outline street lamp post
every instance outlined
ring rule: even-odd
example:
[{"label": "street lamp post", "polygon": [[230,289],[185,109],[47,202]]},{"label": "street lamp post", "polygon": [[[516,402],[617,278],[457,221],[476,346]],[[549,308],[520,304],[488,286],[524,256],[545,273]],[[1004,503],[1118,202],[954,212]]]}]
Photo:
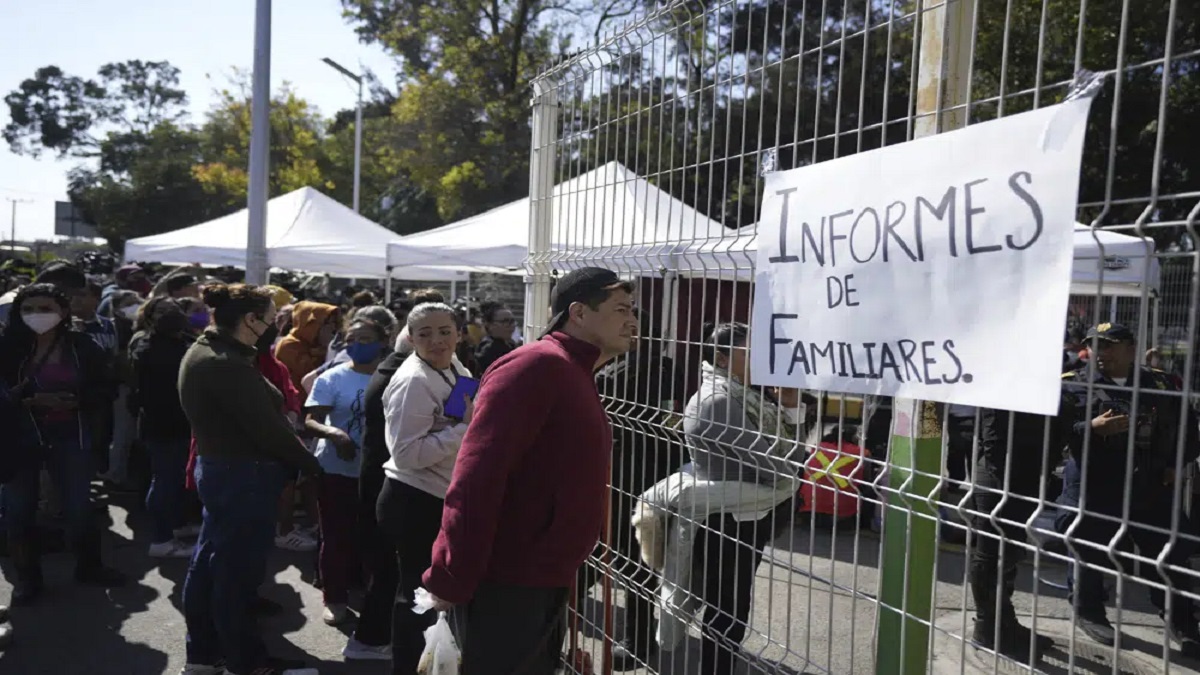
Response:
[{"label": "street lamp post", "polygon": [[359,213],[360,198],[361,153],[362,133],[363,78],[360,74],[356,74],[326,56],[322,61],[356,83],[358,88],[355,122],[355,135],[353,181],[353,210]]},{"label": "street lamp post", "polygon": [[265,284],[268,276],[268,257],[266,249],[266,230],[269,169],[269,134],[271,30],[271,0],[257,0],[256,7],[253,73],[252,77],[251,134],[249,157],[247,206],[248,214],[246,281],[252,284]]}]

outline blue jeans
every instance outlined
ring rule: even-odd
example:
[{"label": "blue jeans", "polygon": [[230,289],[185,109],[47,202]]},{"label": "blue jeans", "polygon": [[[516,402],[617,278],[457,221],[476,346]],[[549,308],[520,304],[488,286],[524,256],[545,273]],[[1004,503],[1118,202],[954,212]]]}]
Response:
[{"label": "blue jeans", "polygon": [[150,461],[152,480],[146,499],[146,507],[152,521],[152,543],[159,544],[173,540],[173,530],[183,524],[186,489],[186,467],[189,454],[189,438],[164,441],[144,441]]},{"label": "blue jeans", "polygon": [[70,538],[77,552],[95,537],[90,495],[91,480],[94,473],[94,461],[86,433],[75,420],[62,422],[43,424],[41,428],[44,457],[21,471],[5,486],[2,494],[5,525],[10,541],[26,541],[31,535],[35,525],[40,494],[40,472],[43,464],[48,471],[52,481],[61,498]]},{"label": "blue jeans", "polygon": [[279,463],[267,461],[207,458],[202,456],[197,459],[195,474],[198,491],[204,507],[202,528],[185,582],[183,594],[184,612],[187,628],[187,663],[213,666],[223,658],[228,671],[246,674],[262,664],[266,656],[253,609],[258,587],[264,579],[268,555],[273,546],[277,506],[288,473]]}]

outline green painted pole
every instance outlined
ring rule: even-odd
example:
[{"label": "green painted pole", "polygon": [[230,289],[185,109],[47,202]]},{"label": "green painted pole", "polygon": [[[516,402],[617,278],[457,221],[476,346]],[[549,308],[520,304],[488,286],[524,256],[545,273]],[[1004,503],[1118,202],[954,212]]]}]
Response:
[{"label": "green painted pole", "polygon": [[926,500],[936,488],[942,465],[941,425],[936,407],[933,403],[898,398],[894,402],[892,443],[888,461],[888,487],[897,492],[889,492],[883,518],[883,562],[881,570],[876,657],[878,675],[915,675],[926,672],[929,656],[929,624],[932,618],[935,562],[938,551],[936,510],[930,508]]},{"label": "green painted pole", "polygon": [[[890,452],[888,486],[901,492],[889,494],[884,514],[883,554],[881,559],[879,608],[876,638],[876,673],[880,675],[923,675],[928,671],[936,560],[938,551],[936,510],[930,508],[927,499],[936,488],[942,469],[941,423],[936,403],[898,398],[894,402],[894,418]],[[919,138],[967,125],[967,95],[971,69],[971,51],[975,1],[967,0],[919,0],[918,9],[919,50],[914,76],[917,82],[913,136]]]}]

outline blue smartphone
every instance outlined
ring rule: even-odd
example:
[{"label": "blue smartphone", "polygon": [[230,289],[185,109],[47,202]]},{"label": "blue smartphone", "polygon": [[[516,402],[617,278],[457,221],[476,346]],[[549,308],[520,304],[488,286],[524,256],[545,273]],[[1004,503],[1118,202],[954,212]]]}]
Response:
[{"label": "blue smartphone", "polygon": [[479,387],[479,380],[469,377],[459,376],[456,381],[449,397],[444,405],[444,414],[448,417],[460,419],[466,414],[466,397],[474,399]]}]

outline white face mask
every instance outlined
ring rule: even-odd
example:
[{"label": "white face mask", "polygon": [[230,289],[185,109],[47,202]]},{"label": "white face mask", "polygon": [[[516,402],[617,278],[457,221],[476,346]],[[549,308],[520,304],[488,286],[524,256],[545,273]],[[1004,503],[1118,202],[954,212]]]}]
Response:
[{"label": "white face mask", "polygon": [[793,408],[785,407],[781,407],[781,415],[786,423],[793,426],[798,426],[806,419],[806,404],[800,403],[797,407]]},{"label": "white face mask", "polygon": [[125,307],[120,310],[122,315],[127,319],[131,320],[131,321],[136,319],[140,306],[138,305],[130,305]]},{"label": "white face mask", "polygon": [[26,325],[32,330],[39,335],[44,334],[58,326],[62,322],[62,318],[58,313],[42,312],[37,312],[23,315],[23,319]]}]

